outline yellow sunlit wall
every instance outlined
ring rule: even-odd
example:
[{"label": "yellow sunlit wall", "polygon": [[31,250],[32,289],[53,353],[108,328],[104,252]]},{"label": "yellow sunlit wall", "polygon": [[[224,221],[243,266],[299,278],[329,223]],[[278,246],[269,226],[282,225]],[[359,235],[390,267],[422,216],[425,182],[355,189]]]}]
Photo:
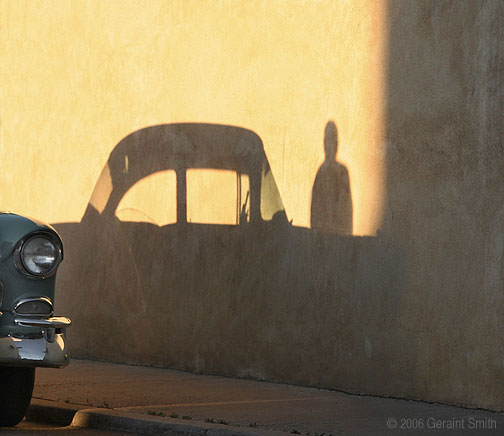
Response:
[{"label": "yellow sunlit wall", "polygon": [[121,221],[146,222],[160,226],[174,223],[177,221],[176,210],[176,176],[174,170],[168,170],[145,177],[135,184],[124,196],[121,200],[116,210],[115,214]]},{"label": "yellow sunlit wall", "polygon": [[374,235],[381,222],[384,179],[382,118],[383,54],[384,35],[382,2],[364,1],[205,1],[201,0],[161,1],[31,1],[5,0],[0,3],[0,157],[1,208],[36,217],[49,222],[79,222],[85,210],[95,183],[112,149],[125,136],[138,129],[159,123],[200,122],[235,125],[252,130],[261,137],[289,219],[297,226],[310,226],[310,202],[315,175],[324,158],[324,126],[333,119],[339,130],[338,161],[346,166],[349,173],[353,206],[353,232],[358,235]]},{"label": "yellow sunlit wall", "polygon": [[226,171],[194,169],[187,172],[187,221],[195,223],[220,224],[226,224],[231,225],[238,224],[238,212],[240,208],[237,193],[237,174],[231,171]]}]

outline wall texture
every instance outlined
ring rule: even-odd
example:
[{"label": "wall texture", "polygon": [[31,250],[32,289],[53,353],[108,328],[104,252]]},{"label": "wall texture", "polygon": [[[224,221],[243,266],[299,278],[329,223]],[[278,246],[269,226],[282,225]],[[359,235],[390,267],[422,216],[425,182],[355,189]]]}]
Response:
[{"label": "wall texture", "polygon": [[134,1],[108,2],[90,1],[5,1],[0,4],[0,207],[53,222],[65,240],[65,260],[58,275],[57,310],[75,320],[69,335],[74,356],[156,365],[503,410],[503,247],[503,134],[504,8],[501,1],[470,2],[330,1]]},{"label": "wall texture", "polygon": [[387,119],[387,205],[383,228],[401,248],[407,264],[402,272],[404,284],[398,296],[398,325],[408,340],[407,352],[411,377],[416,380],[417,397],[448,401],[466,399],[460,402],[503,409],[502,393],[504,386],[504,368],[502,336],[504,332],[503,234],[504,120],[504,30],[501,24],[504,14],[504,4],[500,1],[470,2],[417,2],[409,8],[399,1],[390,3],[388,16]]}]

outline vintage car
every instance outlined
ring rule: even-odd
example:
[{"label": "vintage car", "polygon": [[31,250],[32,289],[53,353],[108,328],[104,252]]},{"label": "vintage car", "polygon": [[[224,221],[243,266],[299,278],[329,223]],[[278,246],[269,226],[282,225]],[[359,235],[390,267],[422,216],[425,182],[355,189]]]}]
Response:
[{"label": "vintage car", "polygon": [[0,417],[0,426],[13,426],[20,422],[24,416],[31,399],[34,383],[35,367],[48,367],[57,368],[66,366],[69,361],[65,338],[66,328],[72,323],[67,317],[53,317],[53,308],[56,272],[63,258],[63,248],[61,239],[56,231],[50,226],[29,218],[10,213],[0,213]]}]

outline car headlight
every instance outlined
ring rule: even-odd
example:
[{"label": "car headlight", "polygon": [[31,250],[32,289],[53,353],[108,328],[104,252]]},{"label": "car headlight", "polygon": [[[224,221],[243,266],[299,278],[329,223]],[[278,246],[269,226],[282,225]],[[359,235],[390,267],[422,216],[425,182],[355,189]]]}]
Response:
[{"label": "car headlight", "polygon": [[46,277],[50,275],[55,271],[61,260],[62,254],[61,247],[56,238],[48,234],[35,234],[22,243],[19,253],[19,259],[23,268],[31,275],[39,277]]}]

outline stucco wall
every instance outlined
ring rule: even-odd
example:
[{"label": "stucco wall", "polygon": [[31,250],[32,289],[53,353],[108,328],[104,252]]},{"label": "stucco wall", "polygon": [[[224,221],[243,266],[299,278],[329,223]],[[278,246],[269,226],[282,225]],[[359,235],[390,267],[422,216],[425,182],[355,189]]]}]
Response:
[{"label": "stucco wall", "polygon": [[[388,2],[356,1],[276,2],[186,1],[89,1],[35,2],[3,1],[0,6],[0,157],[1,207],[52,222],[64,237],[66,257],[58,276],[56,310],[75,319],[69,335],[73,355],[305,384],[362,392],[503,409],[502,315],[503,311],[502,230],[503,58],[502,2]],[[254,203],[273,197],[258,188],[273,176],[286,212],[273,218],[263,211],[254,218]],[[250,196],[239,226],[224,211],[247,198],[247,186]],[[240,128],[224,130],[237,146],[230,152],[216,124]],[[245,175],[249,184],[228,185],[234,171]],[[137,185],[120,214],[116,202]],[[193,171],[204,168],[211,172],[199,176]],[[272,171],[261,172],[266,161]]]},{"label": "stucco wall", "polygon": [[402,272],[404,283],[398,296],[398,324],[409,344],[405,346],[406,361],[415,382],[417,397],[448,401],[459,398],[460,402],[503,409],[501,392],[504,386],[503,333],[503,227],[504,65],[503,3],[499,1],[469,2],[416,2],[407,6],[399,1],[390,3],[389,19],[387,91],[387,207],[383,227],[401,247],[406,265]]}]

